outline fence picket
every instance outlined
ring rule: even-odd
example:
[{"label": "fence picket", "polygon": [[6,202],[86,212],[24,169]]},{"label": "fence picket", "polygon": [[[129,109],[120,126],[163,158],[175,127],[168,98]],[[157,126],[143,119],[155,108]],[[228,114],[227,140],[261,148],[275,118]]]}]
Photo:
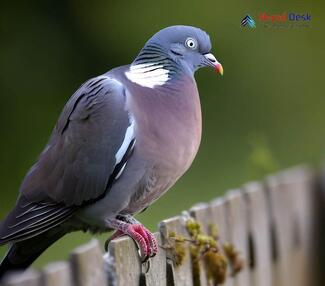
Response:
[{"label": "fence picket", "polygon": [[325,284],[325,273],[324,269],[325,265],[325,244],[324,246],[325,232],[324,224],[325,218],[325,165],[324,165],[321,172],[318,177],[314,178],[315,182],[309,185],[314,185],[315,196],[313,201],[314,205],[313,212],[313,228],[312,232],[313,236],[309,243],[313,245],[312,249],[308,246],[309,251],[307,251],[308,255],[307,259],[307,263],[310,263],[312,260],[311,267],[314,267],[313,273],[314,277],[313,281],[315,285],[320,286]]},{"label": "fence picket", "polygon": [[4,286],[41,286],[41,277],[40,273],[36,271],[31,269],[24,272],[14,272],[9,274],[5,277]]},{"label": "fence picket", "polygon": [[117,239],[112,240],[109,245],[109,253],[113,258],[114,262],[114,266],[113,264],[116,280],[116,286],[121,286],[126,285],[133,286],[139,285],[141,270],[141,263],[140,258],[137,247],[135,243],[131,238],[127,236],[122,237]]},{"label": "fence picket", "polygon": [[161,232],[162,243],[167,249],[167,267],[168,265],[167,272],[168,286],[174,286],[172,285],[181,286],[193,286],[192,273],[192,267],[189,249],[187,244],[185,242],[184,245],[185,247],[184,258],[181,265],[174,265],[171,252],[168,248],[170,244],[169,236],[171,232],[175,232],[177,234],[183,235],[189,239],[189,236],[181,217],[172,217],[174,218],[167,219],[163,221],[159,224],[160,234]]},{"label": "fence picket", "polygon": [[250,235],[249,239],[250,251],[250,264],[246,267],[250,267],[251,286],[272,286],[272,260],[271,251],[270,228],[270,220],[267,206],[266,195],[262,184],[255,182],[253,182],[243,185],[244,193],[244,198],[246,199],[247,207],[246,209],[247,213],[248,224]]},{"label": "fence picket", "polygon": [[[226,221],[226,204],[224,198],[217,198],[211,202],[211,214],[213,223],[217,226],[219,235],[219,239],[220,245],[221,245],[230,240],[230,236],[229,229],[227,226]],[[224,284],[221,285],[226,286],[233,286],[234,284],[234,280],[232,276],[231,278],[230,272],[229,265],[228,268],[226,276],[227,278]],[[224,253],[223,249],[222,252]]]},{"label": "fence picket", "polygon": [[72,286],[72,280],[70,266],[67,262],[55,262],[49,264],[43,269],[42,276],[42,285],[47,286],[58,286],[56,285]]},{"label": "fence picket", "polygon": [[[198,204],[193,206],[189,211],[192,217],[196,219],[200,224],[202,228],[202,232],[205,234],[209,234],[210,231],[209,227],[212,222],[211,209],[209,204],[204,203],[200,203]],[[200,285],[208,285],[208,280],[207,273],[205,267],[204,260],[203,262],[202,259],[199,262],[199,271],[200,271],[199,275]]]},{"label": "fence picket", "polygon": [[292,273],[290,273],[292,257],[293,228],[292,224],[293,220],[292,219],[294,199],[281,180],[281,174],[267,178],[267,191],[270,199],[271,215],[271,222],[273,225],[274,236],[273,247],[273,281],[273,286],[284,286],[291,285],[292,277]]},{"label": "fence picket", "polygon": [[[290,224],[291,228],[291,254],[289,266],[291,275],[290,282],[297,286],[314,285],[312,281],[314,276],[311,270],[315,268],[310,254],[311,250],[313,232],[312,229],[314,219],[312,215],[312,201],[313,197],[312,182],[312,178],[308,169],[303,167],[290,169],[281,174],[281,180],[283,183],[285,190],[290,194],[291,206],[290,208],[292,211]],[[309,268],[305,266],[309,264]]]},{"label": "fence picket", "polygon": [[93,239],[88,243],[84,245],[77,247],[72,253],[70,257],[71,264],[72,268],[73,278],[77,286],[93,286],[106,285],[107,281],[106,276],[104,272],[104,266],[101,249],[97,240]]},{"label": "fence picket", "polygon": [[230,241],[240,253],[246,262],[245,266],[234,278],[234,286],[250,286],[250,281],[249,270],[247,266],[247,263],[249,263],[248,246],[248,231],[246,217],[246,205],[240,190],[234,190],[228,192],[225,197],[226,199],[226,218],[227,226],[229,229]]},{"label": "fence picket", "polygon": [[[149,260],[149,261],[142,264],[140,258],[135,242],[129,237],[125,236],[111,241],[109,248],[109,254],[113,257],[114,263],[113,267],[114,275],[116,278],[116,285],[141,286],[149,286],[153,285],[162,286],[166,286],[166,254],[165,250],[159,247],[157,255]],[[160,233],[155,233],[155,237],[156,237],[159,245],[161,245]]]},{"label": "fence picket", "polygon": [[[148,272],[147,273],[145,269],[142,269],[143,273],[143,278],[146,286],[165,286],[167,285],[166,264],[166,253],[165,249],[161,247],[162,242],[161,239],[160,233],[155,233],[155,236],[157,239],[159,247],[158,248],[158,252],[156,256],[150,259],[149,265],[150,265]],[[141,285],[139,286],[143,286],[145,285]]]}]

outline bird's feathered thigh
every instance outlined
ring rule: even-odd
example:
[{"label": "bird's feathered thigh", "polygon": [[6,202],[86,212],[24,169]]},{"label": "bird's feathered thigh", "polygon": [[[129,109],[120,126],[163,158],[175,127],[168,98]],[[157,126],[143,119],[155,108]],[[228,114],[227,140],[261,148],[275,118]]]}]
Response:
[{"label": "bird's feathered thigh", "polygon": [[107,193],[104,198],[91,205],[85,207],[78,213],[78,217],[90,224],[105,227],[105,220],[119,213],[134,214],[144,209],[166,192],[185,172],[191,164],[198,150],[201,137],[201,114],[198,91],[194,79],[188,76],[181,78],[176,82],[153,90],[130,83],[122,76],[113,72],[113,76],[117,78],[123,84],[127,83],[128,88],[126,92],[127,100],[127,107],[135,121],[135,130],[136,142],[133,153],[129,159],[121,176]]}]

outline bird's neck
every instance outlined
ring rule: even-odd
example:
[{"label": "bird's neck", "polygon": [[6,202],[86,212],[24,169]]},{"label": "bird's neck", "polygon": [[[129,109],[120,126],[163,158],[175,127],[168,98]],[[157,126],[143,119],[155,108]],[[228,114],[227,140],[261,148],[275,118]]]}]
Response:
[{"label": "bird's neck", "polygon": [[141,86],[152,88],[168,84],[172,80],[178,78],[182,72],[177,62],[170,57],[160,46],[154,44],[145,46],[130,66],[129,70],[125,74],[128,79],[133,82]]}]

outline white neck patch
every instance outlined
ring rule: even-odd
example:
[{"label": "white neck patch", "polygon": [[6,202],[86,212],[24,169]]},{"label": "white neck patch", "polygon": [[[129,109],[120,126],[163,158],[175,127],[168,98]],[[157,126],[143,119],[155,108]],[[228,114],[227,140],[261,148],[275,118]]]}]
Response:
[{"label": "white neck patch", "polygon": [[147,87],[149,88],[153,88],[158,85],[163,85],[170,79],[169,75],[169,71],[168,69],[164,69],[162,64],[156,63],[150,63],[146,64],[141,64],[131,65],[129,71],[125,72],[126,77],[131,81],[141,86]]}]

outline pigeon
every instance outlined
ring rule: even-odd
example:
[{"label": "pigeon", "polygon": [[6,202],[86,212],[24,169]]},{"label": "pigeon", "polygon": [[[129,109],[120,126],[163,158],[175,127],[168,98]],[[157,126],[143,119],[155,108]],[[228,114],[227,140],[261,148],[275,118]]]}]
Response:
[{"label": "pigeon", "polygon": [[194,75],[195,71],[202,67],[210,67],[222,75],[224,69],[211,52],[211,42],[208,34],[199,28],[188,26],[178,25],[161,29],[149,39],[131,64],[118,67],[85,82],[70,98],[63,109],[46,146],[23,180],[15,206],[0,225],[0,245],[10,243],[10,247],[0,266],[0,277],[12,270],[24,270],[52,244],[67,233],[80,230],[95,233],[110,231],[115,231],[110,239],[125,235],[130,236],[138,245],[141,259],[145,261],[158,252],[157,242],[153,234],[134,218],[135,214],[143,211],[165,193],[185,173],[192,163],[199,148],[201,137],[201,111],[199,95]]}]

